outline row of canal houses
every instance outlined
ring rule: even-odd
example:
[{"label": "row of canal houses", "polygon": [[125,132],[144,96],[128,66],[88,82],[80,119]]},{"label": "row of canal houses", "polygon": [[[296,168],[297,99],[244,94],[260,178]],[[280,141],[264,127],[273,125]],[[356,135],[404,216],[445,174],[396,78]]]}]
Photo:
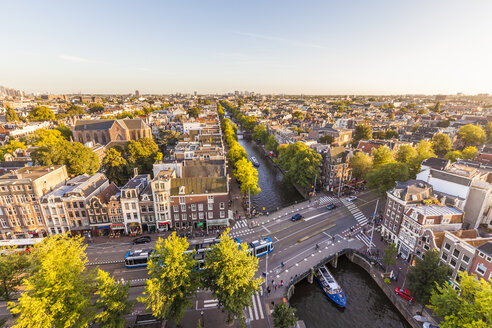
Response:
[{"label": "row of canal houses", "polygon": [[409,261],[416,257],[422,258],[427,250],[437,250],[443,263],[450,266],[453,271],[451,282],[457,288],[459,281],[458,272],[463,271],[475,274],[492,283],[492,236],[480,233],[478,227],[489,224],[492,214],[490,207],[492,203],[492,168],[485,165],[476,165],[465,161],[454,163],[436,158],[430,158],[422,163],[422,168],[416,179],[398,183],[392,190],[388,191],[381,232],[384,239],[397,245],[399,256]]}]

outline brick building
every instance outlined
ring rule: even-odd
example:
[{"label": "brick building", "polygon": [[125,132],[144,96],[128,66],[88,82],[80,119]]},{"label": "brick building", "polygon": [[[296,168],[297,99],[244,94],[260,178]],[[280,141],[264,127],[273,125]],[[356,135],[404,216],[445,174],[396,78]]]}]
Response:
[{"label": "brick building", "polygon": [[124,119],[120,120],[77,120],[72,131],[74,140],[83,143],[91,142],[95,144],[100,144],[105,145],[111,142],[127,142],[133,140],[137,140],[145,137],[152,138],[152,132],[150,127],[141,119]]}]

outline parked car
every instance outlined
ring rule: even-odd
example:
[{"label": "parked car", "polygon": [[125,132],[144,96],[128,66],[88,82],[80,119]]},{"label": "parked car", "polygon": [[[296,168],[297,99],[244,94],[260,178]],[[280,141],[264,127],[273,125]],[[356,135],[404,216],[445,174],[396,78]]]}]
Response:
[{"label": "parked car", "polygon": [[357,199],[357,197],[355,196],[350,196],[346,198],[346,200],[351,202]]},{"label": "parked car", "polygon": [[338,207],[334,204],[329,204],[327,207],[328,210],[332,210]]},{"label": "parked car", "polygon": [[299,213],[295,214],[293,217],[292,215],[291,221],[295,221],[302,220],[304,217],[300,214]]},{"label": "parked car", "polygon": [[133,239],[132,243],[135,244],[140,244],[149,243],[151,241],[151,237],[149,236],[144,236],[140,237]]},{"label": "parked car", "polygon": [[407,289],[399,288],[401,287],[396,287],[395,289],[395,293],[401,297],[411,302],[415,301],[413,297],[411,297],[410,293]]}]

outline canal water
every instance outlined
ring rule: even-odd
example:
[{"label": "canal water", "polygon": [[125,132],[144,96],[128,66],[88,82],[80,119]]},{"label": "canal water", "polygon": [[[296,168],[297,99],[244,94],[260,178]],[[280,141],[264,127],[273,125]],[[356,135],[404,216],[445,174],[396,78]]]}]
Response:
[{"label": "canal water", "polygon": [[306,279],[296,285],[295,292],[290,301],[291,306],[297,309],[296,316],[305,322],[306,326],[310,328],[338,328],[342,327],[353,328],[410,328],[410,326],[390,301],[371,278],[367,272],[344,257],[340,257],[337,268],[328,267],[345,292],[347,299],[347,305],[345,309],[341,309],[334,305],[323,292],[316,279],[310,285]]},{"label": "canal water", "polygon": [[255,156],[260,165],[257,169],[258,171],[258,175],[259,185],[262,190],[260,194],[251,197],[252,205],[259,211],[263,211],[264,206],[265,211],[272,212],[278,209],[302,200],[303,198],[296,189],[289,184],[282,182],[282,173],[276,168],[271,160],[266,157],[262,149],[253,141],[244,139],[237,140],[245,149],[249,157]]}]

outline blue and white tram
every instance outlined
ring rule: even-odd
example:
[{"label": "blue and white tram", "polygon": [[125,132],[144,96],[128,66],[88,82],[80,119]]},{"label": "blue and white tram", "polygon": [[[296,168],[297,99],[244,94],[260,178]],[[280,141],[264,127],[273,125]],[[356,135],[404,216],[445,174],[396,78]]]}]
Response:
[{"label": "blue and white tram", "polygon": [[125,256],[125,266],[128,268],[142,267],[146,267],[154,250],[152,249],[141,249],[143,250],[128,251]]},{"label": "blue and white tram", "polygon": [[264,239],[252,241],[248,245],[251,252],[253,256],[259,257],[271,252],[274,250],[273,242],[271,238],[269,237],[265,237]]}]

